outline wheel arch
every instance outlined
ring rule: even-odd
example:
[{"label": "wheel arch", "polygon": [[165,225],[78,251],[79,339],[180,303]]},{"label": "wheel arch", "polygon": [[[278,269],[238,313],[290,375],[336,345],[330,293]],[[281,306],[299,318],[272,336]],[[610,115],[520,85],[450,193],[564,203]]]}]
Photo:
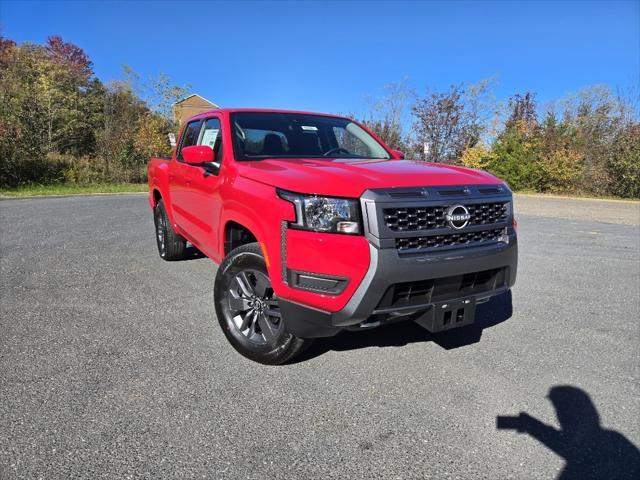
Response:
[{"label": "wheel arch", "polygon": [[235,220],[230,219],[226,221],[224,226],[223,241],[223,256],[225,257],[234,249],[250,243],[259,242],[257,235],[248,227],[241,223]]},{"label": "wheel arch", "polygon": [[155,187],[154,187],[152,192],[151,199],[151,208],[155,208],[161,199],[163,198],[159,188]]}]

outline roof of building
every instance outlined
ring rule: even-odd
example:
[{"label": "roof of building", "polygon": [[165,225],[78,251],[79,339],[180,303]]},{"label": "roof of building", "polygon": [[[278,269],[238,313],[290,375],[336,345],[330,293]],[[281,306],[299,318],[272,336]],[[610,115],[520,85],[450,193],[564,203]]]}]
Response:
[{"label": "roof of building", "polygon": [[208,103],[217,108],[219,107],[218,105],[205,98],[200,95],[196,94],[191,94],[184,98],[177,101],[178,102],[173,103],[173,105],[176,105],[181,103],[193,97],[198,97]]}]

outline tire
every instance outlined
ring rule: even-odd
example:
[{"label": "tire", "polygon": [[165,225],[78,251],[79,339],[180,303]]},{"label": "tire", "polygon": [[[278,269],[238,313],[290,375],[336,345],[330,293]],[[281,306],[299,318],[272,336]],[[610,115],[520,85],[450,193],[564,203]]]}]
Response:
[{"label": "tire", "polygon": [[186,240],[174,232],[170,222],[162,198],[156,206],[154,210],[154,221],[158,251],[161,258],[166,261],[174,261],[183,259],[185,255],[186,245]]},{"label": "tire", "polygon": [[286,332],[279,309],[278,302],[271,286],[264,258],[258,243],[251,243],[236,248],[224,259],[217,272],[214,289],[216,314],[220,325],[227,339],[236,350],[245,357],[262,364],[275,365],[284,363],[301,353],[311,344],[312,340],[300,338]]}]

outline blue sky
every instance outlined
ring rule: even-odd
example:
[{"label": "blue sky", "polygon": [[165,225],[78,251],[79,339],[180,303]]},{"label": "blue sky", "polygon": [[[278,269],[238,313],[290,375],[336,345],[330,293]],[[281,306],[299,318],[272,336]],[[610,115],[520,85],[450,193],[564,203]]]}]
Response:
[{"label": "blue sky", "polygon": [[42,42],[53,33],[84,48],[94,62],[96,75],[104,81],[121,77],[121,66],[126,63],[144,76],[166,72],[176,84],[191,83],[193,91],[223,106],[277,107],[336,112],[361,112],[367,108],[367,98],[383,95],[385,85],[406,78],[409,86],[422,93],[427,86],[438,90],[456,82],[472,83],[491,76],[498,77],[494,90],[500,100],[520,91],[536,91],[540,103],[559,98],[586,85],[607,84],[614,88],[638,85],[640,74],[640,1],[614,2],[504,2],[382,2],[175,2],[167,1],[35,2],[0,0],[0,26],[3,35],[19,42]]}]

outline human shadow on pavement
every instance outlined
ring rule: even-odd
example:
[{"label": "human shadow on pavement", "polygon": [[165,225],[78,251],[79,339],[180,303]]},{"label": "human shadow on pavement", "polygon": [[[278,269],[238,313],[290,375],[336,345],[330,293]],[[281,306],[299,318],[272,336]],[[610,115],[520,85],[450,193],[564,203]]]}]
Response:
[{"label": "human shadow on pavement", "polygon": [[294,359],[291,363],[296,363],[314,358],[330,351],[344,351],[370,347],[398,347],[417,342],[433,342],[445,349],[452,349],[476,343],[480,340],[483,330],[499,324],[512,316],[512,299],[511,290],[492,298],[484,304],[478,305],[474,323],[464,327],[434,334],[430,333],[422,327],[410,320],[383,326],[369,330],[341,332],[334,337],[317,339],[307,351]]},{"label": "human shadow on pavement", "polygon": [[530,435],[558,455],[565,459],[566,465],[556,480],[593,480],[636,479],[640,478],[640,451],[626,438],[619,432],[602,428],[598,412],[588,394],[575,386],[560,385],[552,387],[547,396],[555,408],[560,429],[556,429],[523,412],[516,416],[498,416],[496,420],[496,429],[507,429]]}]

